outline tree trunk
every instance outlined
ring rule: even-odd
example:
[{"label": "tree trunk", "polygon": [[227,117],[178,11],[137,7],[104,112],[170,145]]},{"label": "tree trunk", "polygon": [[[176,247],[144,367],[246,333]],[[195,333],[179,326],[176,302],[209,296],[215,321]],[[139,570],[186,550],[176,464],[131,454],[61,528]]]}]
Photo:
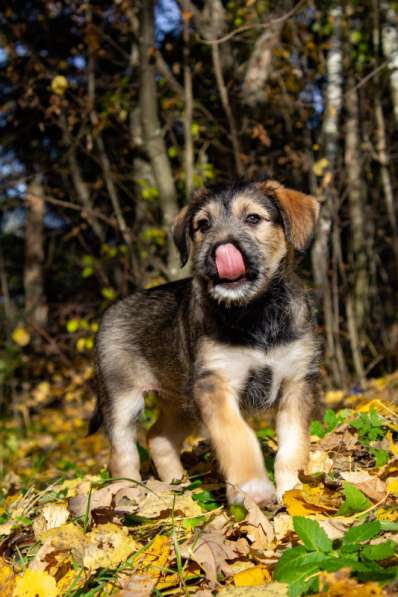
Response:
[{"label": "tree trunk", "polygon": [[67,120],[64,114],[61,114],[60,122],[63,132],[66,147],[66,151],[69,168],[76,194],[77,197],[81,205],[86,208],[85,215],[94,232],[101,242],[103,242],[105,237],[103,229],[95,215],[94,208],[87,185],[83,179],[76,155],[75,149],[73,145],[74,141],[69,130]]},{"label": "tree trunk", "polygon": [[[140,38],[140,73],[141,77],[140,94],[140,108],[142,127],[145,147],[151,163],[159,193],[160,201],[164,222],[169,232],[173,224],[178,208],[176,190],[158,113],[155,64],[156,54],[154,41],[153,0],[142,0],[141,4],[140,25],[141,29]],[[170,233],[169,233],[168,254],[168,271],[170,279],[175,279],[179,277],[179,258]]]},{"label": "tree trunk", "polygon": [[242,86],[242,98],[245,103],[250,106],[254,106],[257,104],[264,103],[266,98],[265,89],[266,84],[271,72],[273,50],[279,39],[282,26],[281,21],[273,26],[272,25],[257,39],[249,60]]},{"label": "tree trunk", "polygon": [[339,348],[340,340],[338,331],[339,322],[335,320],[336,315],[333,308],[333,291],[330,278],[330,245],[334,213],[337,209],[337,195],[334,185],[337,167],[337,159],[339,136],[339,124],[342,105],[342,52],[341,27],[342,9],[338,5],[331,12],[331,18],[333,22],[333,31],[330,42],[330,47],[327,59],[327,73],[326,106],[323,127],[323,154],[327,161],[327,165],[322,184],[322,206],[319,224],[316,233],[312,253],[312,266],[315,283],[318,293],[322,296],[323,310],[326,338],[326,358],[331,368],[333,380],[338,386],[346,382],[346,372],[343,359],[336,359]]},{"label": "tree trunk", "polygon": [[398,124],[398,28],[398,21],[396,12],[393,8],[389,6],[389,2],[383,1],[381,4],[383,13],[382,36],[382,42],[384,54],[388,62],[390,73],[390,85],[396,124]]},{"label": "tree trunk", "polygon": [[347,79],[347,86],[350,91],[346,92],[346,97],[345,152],[345,168],[347,181],[348,201],[350,217],[351,244],[350,248],[351,262],[351,276],[349,292],[352,297],[352,313],[347,312],[347,317],[351,325],[348,331],[355,329],[355,333],[350,333],[350,337],[356,373],[362,381],[364,377],[364,372],[360,350],[363,344],[365,319],[368,306],[368,279],[365,232],[365,202],[363,180],[361,169],[358,93],[355,88],[355,79],[350,74]]},{"label": "tree trunk", "polygon": [[48,309],[44,288],[44,274],[43,270],[44,258],[44,231],[43,231],[45,208],[43,184],[40,177],[36,176],[28,189],[26,196],[27,213],[25,243],[25,262],[24,279],[25,301],[25,310],[27,318],[33,325],[41,329],[47,327]]},{"label": "tree trunk", "polygon": [[[396,271],[398,275],[398,234],[395,203],[389,166],[390,164],[385,128],[385,121],[379,88],[380,86],[380,78],[377,74],[375,77],[375,108],[376,130],[376,142],[378,158],[380,167],[381,179],[387,214],[392,235],[392,249],[394,254]],[[373,41],[377,57],[377,61],[379,64],[380,48],[380,25],[379,0],[374,0],[374,6]]]},{"label": "tree trunk", "polygon": [[184,0],[182,0],[183,15],[184,27],[183,31],[184,47],[184,124],[185,150],[185,163],[186,193],[187,199],[189,202],[193,188],[194,151],[192,128],[193,106],[192,75],[190,65],[190,19],[189,4]]}]

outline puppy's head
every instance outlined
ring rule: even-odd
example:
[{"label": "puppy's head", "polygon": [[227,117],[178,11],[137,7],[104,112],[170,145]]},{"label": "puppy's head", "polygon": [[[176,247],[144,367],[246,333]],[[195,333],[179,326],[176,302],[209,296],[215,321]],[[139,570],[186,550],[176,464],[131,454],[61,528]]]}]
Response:
[{"label": "puppy's head", "polygon": [[299,250],[304,250],[311,238],[319,214],[319,203],[312,197],[284,187],[275,181],[269,180],[264,182],[240,182],[226,186],[204,188],[197,192],[190,203],[177,215],[173,231],[175,242],[180,253],[182,266],[192,254],[193,272],[204,283],[210,296],[219,302],[227,304],[246,304],[264,292],[286,255],[290,245]]}]

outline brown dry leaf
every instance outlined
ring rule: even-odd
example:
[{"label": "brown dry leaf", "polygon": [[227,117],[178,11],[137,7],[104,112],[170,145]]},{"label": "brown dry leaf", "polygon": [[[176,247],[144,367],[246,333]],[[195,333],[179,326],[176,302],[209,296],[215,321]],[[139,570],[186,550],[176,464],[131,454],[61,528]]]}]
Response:
[{"label": "brown dry leaf", "polygon": [[274,528],[271,523],[261,510],[254,500],[247,495],[244,500],[243,504],[247,511],[246,519],[241,524],[241,528],[246,534],[252,545],[252,549],[262,550],[269,549],[272,545],[275,538]]},{"label": "brown dry leaf", "polygon": [[[137,495],[137,499],[140,495],[140,488],[132,485],[125,481],[119,481],[110,484],[98,490],[82,494],[72,497],[69,501],[69,511],[75,516],[82,516],[98,508],[110,507],[115,496],[121,491],[131,490]],[[129,495],[133,498],[133,492]]]},{"label": "brown dry leaf", "polygon": [[58,503],[49,503],[45,504],[40,514],[33,522],[33,530],[36,538],[40,540],[43,533],[50,529],[57,528],[65,524],[70,514],[67,506],[65,502],[60,502]]},{"label": "brown dry leaf", "polygon": [[293,522],[292,518],[289,514],[281,512],[283,513],[279,513],[274,517],[273,522],[276,540],[280,541],[284,539],[284,538],[294,531],[293,526]]},{"label": "brown dry leaf", "polygon": [[386,495],[386,484],[382,480],[375,476],[370,475],[367,471],[358,471],[356,472],[341,472],[341,477],[345,480],[353,484],[357,487],[369,498],[376,502],[380,501]]},{"label": "brown dry leaf", "polygon": [[128,529],[120,527],[112,523],[108,523],[103,525],[100,525],[85,535],[81,553],[78,554],[84,567],[92,571],[101,568],[114,568],[123,561],[127,559],[133,552],[137,550],[137,544],[128,534]]},{"label": "brown dry leaf", "polygon": [[175,493],[177,487],[160,481],[150,480],[146,483],[147,495],[139,504],[138,514],[146,518],[155,518],[159,516],[161,512],[174,510],[177,516],[181,513],[183,516],[190,517],[201,515],[202,511],[199,505],[193,500],[191,491],[186,491],[180,495]]},{"label": "brown dry leaf", "polygon": [[236,559],[240,554],[235,542],[229,540],[225,538],[224,534],[218,531],[211,531],[197,534],[180,546],[180,552],[183,557],[194,561],[204,570],[207,578],[214,585],[217,581],[217,574],[220,570],[227,576],[231,576],[231,570],[226,560]]},{"label": "brown dry leaf", "polygon": [[333,460],[329,458],[328,454],[323,450],[315,450],[317,451],[310,452],[309,459],[306,469],[306,474],[311,475],[315,474],[320,472],[328,474],[333,467]]},{"label": "brown dry leaf", "polygon": [[67,559],[71,553],[76,554],[81,552],[85,536],[83,530],[79,527],[71,523],[67,523],[59,527],[43,531],[40,535],[40,540],[44,543],[29,564],[30,570],[47,571],[51,567],[51,563],[56,569],[60,564],[60,557],[56,559],[51,556],[55,553],[63,554],[63,558]]},{"label": "brown dry leaf", "polygon": [[263,566],[254,566],[233,575],[233,580],[236,587],[247,587],[261,585],[271,581],[271,575],[267,568]]},{"label": "brown dry leaf", "polygon": [[344,534],[346,530],[346,526],[343,521],[332,519],[319,520],[317,521],[332,541],[336,539],[340,539]]}]

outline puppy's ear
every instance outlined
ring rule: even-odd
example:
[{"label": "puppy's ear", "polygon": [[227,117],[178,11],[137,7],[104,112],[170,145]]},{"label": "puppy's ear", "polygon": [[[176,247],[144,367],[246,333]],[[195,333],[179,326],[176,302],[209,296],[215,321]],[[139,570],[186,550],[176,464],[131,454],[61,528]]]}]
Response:
[{"label": "puppy's ear", "polygon": [[286,188],[274,181],[270,181],[264,185],[272,192],[273,196],[280,210],[286,236],[289,242],[297,249],[301,251],[305,250],[309,243],[313,234],[319,215],[320,205],[318,201],[313,197],[292,189]]},{"label": "puppy's ear", "polygon": [[189,256],[189,223],[188,210],[189,206],[187,205],[179,211],[174,221],[172,232],[174,241],[177,248],[179,252],[180,256],[181,268],[187,263]]}]

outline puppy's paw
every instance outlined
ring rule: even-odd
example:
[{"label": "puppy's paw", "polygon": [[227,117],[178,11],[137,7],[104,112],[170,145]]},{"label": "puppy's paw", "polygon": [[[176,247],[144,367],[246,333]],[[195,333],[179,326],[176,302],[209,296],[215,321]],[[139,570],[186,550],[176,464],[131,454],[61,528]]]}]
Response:
[{"label": "puppy's paw", "polygon": [[296,472],[291,472],[285,471],[284,473],[277,476],[276,496],[278,500],[278,502],[282,502],[284,493],[295,488],[296,486],[300,485],[300,481]]},{"label": "puppy's paw", "polygon": [[248,496],[259,505],[268,505],[276,500],[275,488],[269,479],[265,478],[253,478],[237,486],[231,486],[228,490],[227,494],[229,503],[234,504],[238,504],[243,503],[246,496]]}]

